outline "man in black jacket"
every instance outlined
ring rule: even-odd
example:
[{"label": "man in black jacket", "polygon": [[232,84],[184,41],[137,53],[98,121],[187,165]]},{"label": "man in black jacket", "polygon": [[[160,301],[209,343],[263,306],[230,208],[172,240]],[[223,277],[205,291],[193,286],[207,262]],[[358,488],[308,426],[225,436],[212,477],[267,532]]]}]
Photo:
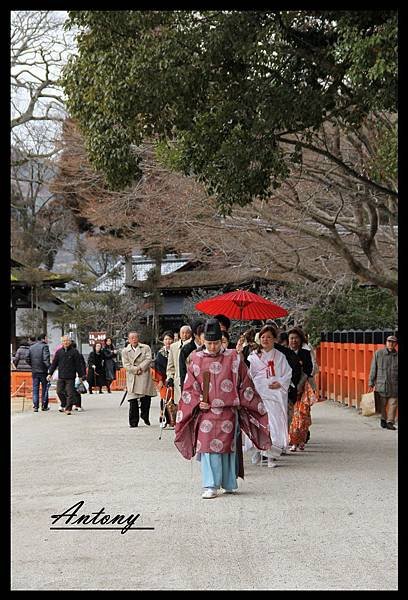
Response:
[{"label": "man in black jacket", "polygon": [[30,346],[28,355],[26,359],[27,363],[31,366],[32,373],[33,395],[33,408],[34,412],[38,412],[39,406],[39,389],[41,383],[41,401],[42,411],[48,411],[48,386],[47,375],[50,364],[50,353],[46,335],[43,334],[37,337],[37,342]]},{"label": "man in black jacket", "polygon": [[[73,410],[76,410],[81,412],[85,409],[82,408],[82,400],[81,395],[78,391],[74,384],[74,399]],[[84,373],[86,373],[86,362],[84,357],[82,353],[78,351],[80,357],[81,363]],[[75,341],[71,341],[71,345],[75,350],[77,347],[77,345]]]},{"label": "man in black jacket", "polygon": [[72,407],[75,402],[74,388],[75,380],[77,373],[81,381],[85,376],[85,371],[78,350],[71,346],[71,339],[67,336],[61,336],[62,346],[55,354],[53,361],[49,370],[49,374],[46,380],[50,381],[53,373],[58,367],[57,394],[61,401],[61,406],[60,411],[70,416]]}]

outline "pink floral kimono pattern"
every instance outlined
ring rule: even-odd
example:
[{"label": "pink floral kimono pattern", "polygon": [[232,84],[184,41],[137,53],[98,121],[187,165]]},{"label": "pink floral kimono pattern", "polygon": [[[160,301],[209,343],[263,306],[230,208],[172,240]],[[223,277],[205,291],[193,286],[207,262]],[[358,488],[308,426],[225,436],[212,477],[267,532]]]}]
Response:
[{"label": "pink floral kimono pattern", "polygon": [[[248,369],[235,350],[227,349],[214,356],[202,351],[193,352],[186,376],[176,418],[175,435],[175,445],[185,459],[190,459],[197,453],[230,453],[238,450],[235,438],[235,427],[237,411],[240,426],[257,448],[265,450],[271,448],[267,411],[248,374]],[[203,374],[207,370],[210,374],[209,399],[211,409],[203,412],[199,407],[203,392]]]}]

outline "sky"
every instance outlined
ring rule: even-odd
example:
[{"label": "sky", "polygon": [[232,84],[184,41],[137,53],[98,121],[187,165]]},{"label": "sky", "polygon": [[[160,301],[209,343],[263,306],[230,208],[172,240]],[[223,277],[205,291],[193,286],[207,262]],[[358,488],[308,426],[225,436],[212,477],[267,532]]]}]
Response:
[{"label": "sky", "polygon": [[[45,79],[47,66],[49,68],[50,78],[57,79],[70,54],[75,53],[74,33],[63,31],[63,24],[67,17],[67,11],[11,11],[11,115],[13,119],[26,112],[32,96]],[[12,143],[37,151],[40,146],[45,152],[50,151],[54,143],[55,136],[59,133],[60,123],[51,118],[56,116],[61,118],[65,113],[62,109],[63,103],[58,98],[63,101],[62,91],[57,87],[53,86],[45,89],[43,93],[48,95],[37,102],[33,113],[35,117],[45,117],[48,108],[49,120],[30,121],[12,129]]]}]

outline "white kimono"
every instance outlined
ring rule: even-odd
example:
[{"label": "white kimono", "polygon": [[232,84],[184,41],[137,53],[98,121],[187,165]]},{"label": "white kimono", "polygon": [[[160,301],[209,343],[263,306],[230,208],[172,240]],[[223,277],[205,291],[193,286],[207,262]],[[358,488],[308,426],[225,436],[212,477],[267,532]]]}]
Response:
[{"label": "white kimono", "polygon": [[[248,358],[250,365],[249,374],[253,381],[256,389],[262,399],[268,414],[270,433],[272,444],[272,449],[265,454],[275,457],[280,455],[284,449],[288,446],[288,425],[287,421],[288,391],[292,375],[292,370],[284,354],[274,348],[268,352],[262,351],[261,355],[254,351],[249,354]],[[269,385],[274,382],[279,382],[282,386],[277,389],[270,389]],[[246,439],[245,449],[248,449],[248,443]]]}]

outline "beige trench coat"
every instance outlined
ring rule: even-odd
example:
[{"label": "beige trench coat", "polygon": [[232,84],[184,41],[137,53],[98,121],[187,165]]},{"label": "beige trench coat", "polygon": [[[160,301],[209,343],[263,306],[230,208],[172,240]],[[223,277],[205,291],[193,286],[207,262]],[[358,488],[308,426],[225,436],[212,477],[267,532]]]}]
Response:
[{"label": "beige trench coat", "polygon": [[[152,359],[151,349],[148,345],[139,343],[134,351],[129,343],[122,351],[122,362],[126,372],[126,385],[128,393],[144,395],[154,397],[157,393],[151,377],[150,366]],[[140,375],[136,374],[139,368],[143,371]]]},{"label": "beige trench coat", "polygon": [[174,384],[174,401],[177,405],[181,396],[181,388],[180,375],[179,362],[180,352],[183,345],[187,343],[192,339],[188,339],[183,344],[180,339],[170,345],[167,365],[166,378],[173,378]]}]

